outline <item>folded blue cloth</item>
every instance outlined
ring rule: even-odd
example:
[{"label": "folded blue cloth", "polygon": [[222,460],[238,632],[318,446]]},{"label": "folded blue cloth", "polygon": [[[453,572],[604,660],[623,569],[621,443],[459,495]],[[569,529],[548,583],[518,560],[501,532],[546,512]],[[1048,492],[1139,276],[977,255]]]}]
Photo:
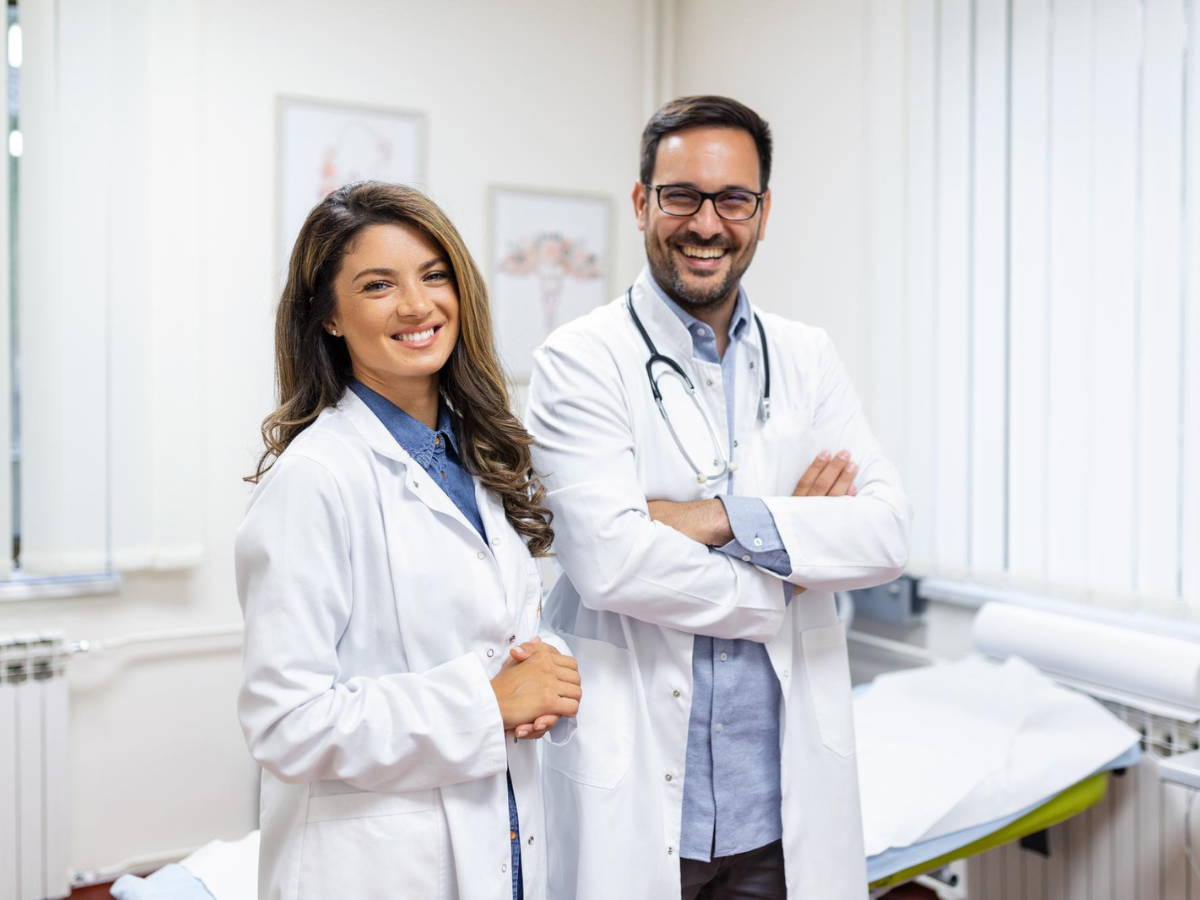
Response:
[{"label": "folded blue cloth", "polygon": [[176,864],[168,864],[145,878],[129,875],[123,876],[115,882],[110,891],[111,896],[120,900],[214,900],[212,894],[183,866]]}]

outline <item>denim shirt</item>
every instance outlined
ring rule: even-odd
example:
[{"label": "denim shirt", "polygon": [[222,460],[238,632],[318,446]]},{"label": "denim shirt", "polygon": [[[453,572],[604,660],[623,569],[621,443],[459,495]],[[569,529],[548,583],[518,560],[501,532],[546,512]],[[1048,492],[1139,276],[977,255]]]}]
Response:
[{"label": "denim shirt", "polygon": [[[432,430],[376,392],[355,379],[348,386],[373,412],[397,442],[448,496],[486,542],[487,538],[476,500],[474,480],[461,461],[449,411],[444,404],[439,404],[436,430]],[[523,888],[520,876],[520,842],[516,803],[510,776],[507,783],[510,826],[513,892],[514,900],[523,900]]]},{"label": "denim shirt", "polygon": [[[726,640],[696,634],[693,647],[693,696],[689,722],[682,812],[680,857],[704,861],[757,849],[782,837],[781,805],[780,730],[781,689],[763,644],[744,640]],[[785,576],[791,571],[791,563],[771,514],[760,498],[721,495],[735,539],[717,550]],[[740,287],[723,358],[717,354],[715,333],[669,298],[650,277],[657,294],[688,328],[695,358],[720,365],[732,462],[734,457],[736,360],[740,345],[753,321],[747,294]],[[791,586],[783,582],[784,595],[791,597]],[[730,474],[725,490],[731,491],[733,478]]]}]

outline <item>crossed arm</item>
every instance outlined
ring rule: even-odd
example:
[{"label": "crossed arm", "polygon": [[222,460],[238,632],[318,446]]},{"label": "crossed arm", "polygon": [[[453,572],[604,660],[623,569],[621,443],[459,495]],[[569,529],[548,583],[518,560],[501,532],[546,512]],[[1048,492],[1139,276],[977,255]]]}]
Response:
[{"label": "crossed arm", "polygon": [[[686,502],[647,500],[650,518],[669,526],[695,541],[711,546],[721,546],[733,540],[734,536],[724,503],[715,499]],[[824,450],[817,456],[801,478],[793,492],[792,497],[835,497],[854,496],[858,493],[852,482],[859,468],[850,460],[850,454],[845,450],[833,455]],[[792,596],[802,593],[806,588],[796,585]]]}]

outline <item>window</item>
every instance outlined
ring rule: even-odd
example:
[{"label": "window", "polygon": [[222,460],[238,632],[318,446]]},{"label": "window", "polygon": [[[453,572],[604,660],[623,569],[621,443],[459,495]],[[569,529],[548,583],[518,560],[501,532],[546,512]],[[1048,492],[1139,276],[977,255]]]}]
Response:
[{"label": "window", "polygon": [[900,460],[917,510],[912,567],[915,573],[973,580],[1170,615],[1200,615],[1200,301],[1200,4],[1193,0],[1006,0],[910,0],[907,6],[873,3],[867,37],[870,204],[874,321],[881,330],[874,397],[882,439]]},{"label": "window", "polygon": [[195,8],[190,4],[127,5],[113,0],[9,3],[8,98],[10,163],[4,189],[10,212],[3,265],[10,287],[0,342],[4,357],[0,372],[0,440],[13,446],[13,465],[0,473],[1,528],[0,544],[15,549],[0,573],[19,580],[193,565],[200,557],[200,468],[198,227],[199,153]]}]

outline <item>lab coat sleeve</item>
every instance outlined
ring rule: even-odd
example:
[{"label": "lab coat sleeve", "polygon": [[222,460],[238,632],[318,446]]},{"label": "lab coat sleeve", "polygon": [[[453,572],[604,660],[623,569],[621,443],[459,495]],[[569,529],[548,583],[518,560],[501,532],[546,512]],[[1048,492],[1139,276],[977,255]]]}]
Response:
[{"label": "lab coat sleeve", "polygon": [[894,465],[887,460],[869,427],[845,367],[828,337],[821,331],[821,352],[813,421],[814,449],[847,450],[860,469],[855,478],[857,497],[781,497],[763,498],[772,514],[793,566],[785,581],[823,591],[850,590],[886,583],[901,575],[908,561],[912,509]]},{"label": "lab coat sleeve", "polygon": [[644,490],[637,475],[633,434],[624,390],[615,360],[579,329],[559,333],[535,353],[529,398],[528,428],[535,439],[534,462],[547,487],[546,504],[554,512],[555,546],[562,567],[588,608],[625,614],[659,626],[726,639],[771,640],[783,622],[785,606],[776,578],[696,542],[673,529],[650,519]]},{"label": "lab coat sleeve", "polygon": [[317,462],[300,457],[284,457],[254,499],[236,539],[235,555],[238,589],[245,616],[244,677],[239,697],[239,718],[253,758],[269,771],[286,782],[341,779],[363,790],[397,792],[419,790],[473,780],[504,772],[507,765],[501,714],[481,659],[468,653],[427,671],[342,679],[336,650],[352,611],[352,549],[335,476]]}]

